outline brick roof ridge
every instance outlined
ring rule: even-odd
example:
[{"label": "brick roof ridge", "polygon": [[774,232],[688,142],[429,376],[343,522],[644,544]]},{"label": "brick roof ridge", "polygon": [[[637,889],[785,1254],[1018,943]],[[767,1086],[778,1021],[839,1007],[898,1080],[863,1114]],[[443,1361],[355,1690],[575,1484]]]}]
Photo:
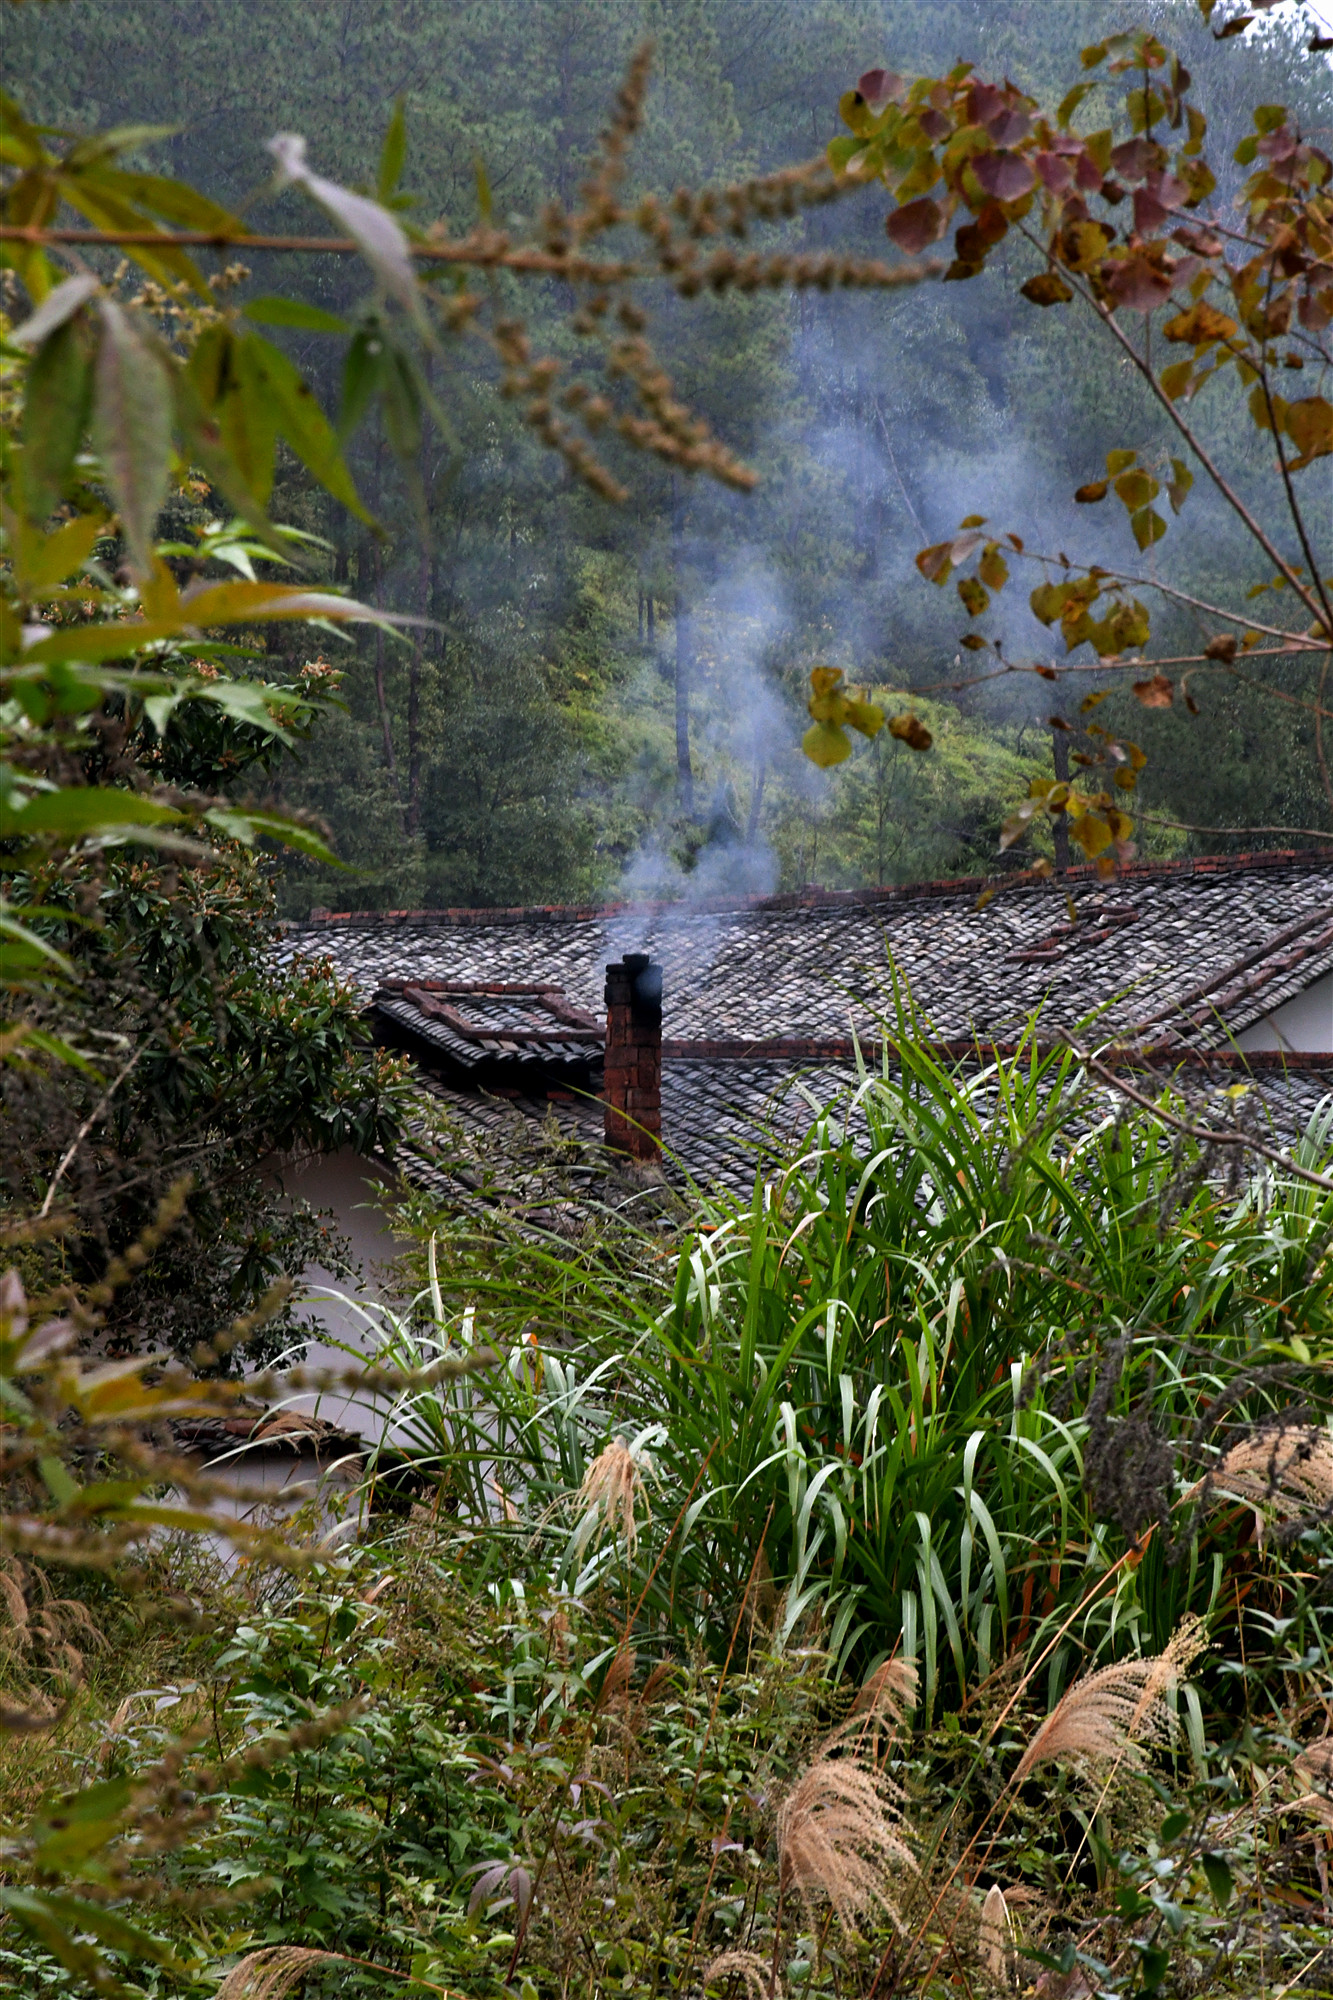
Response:
[{"label": "brick roof ridge", "polygon": [[546,922],[592,922],[625,915],[702,915],[806,909],[889,906],[927,899],[966,898],[992,887],[1001,895],[1009,888],[1062,894],[1071,884],[1102,883],[1107,889],[1123,882],[1250,873],[1286,867],[1333,871],[1333,848],[1274,849],[1127,864],[1110,877],[1099,877],[1095,864],[1078,864],[1061,875],[1035,881],[1023,874],[935,878],[909,884],[863,889],[812,889],[762,896],[620,901],[602,904],[432,908],[384,911],[333,911],[316,906],[306,919],[288,920],[282,927],[288,932],[337,926],[389,927],[413,923],[453,927]]}]

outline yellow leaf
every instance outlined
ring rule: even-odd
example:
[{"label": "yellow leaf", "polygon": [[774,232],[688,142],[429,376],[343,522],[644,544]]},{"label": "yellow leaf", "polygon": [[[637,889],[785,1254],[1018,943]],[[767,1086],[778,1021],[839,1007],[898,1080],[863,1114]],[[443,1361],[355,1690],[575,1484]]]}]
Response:
[{"label": "yellow leaf", "polygon": [[965,577],[959,579],[956,585],[957,592],[970,617],[979,617],[989,604],[989,594],[980,580],[974,577]]},{"label": "yellow leaf", "polygon": [[1046,583],[1036,587],[1030,594],[1030,606],[1035,616],[1046,626],[1052,625],[1063,609],[1068,594],[1066,585]]},{"label": "yellow leaf", "polygon": [[1140,549],[1146,549],[1164,536],[1167,531],[1167,523],[1151,506],[1145,506],[1131,514],[1131,526]]},{"label": "yellow leaf", "polygon": [[1166,339],[1175,342],[1184,342],[1199,347],[1228,339],[1238,331],[1237,322],[1203,299],[1167,322],[1163,329]]},{"label": "yellow leaf", "polygon": [[20,596],[27,601],[31,601],[79,571],[89,558],[99,537],[107,532],[107,523],[99,513],[78,516],[47,536],[22,524],[14,537],[16,582]]},{"label": "yellow leaf", "polygon": [[157,557],[151,575],[141,588],[140,597],[142,611],[148,619],[180,621],[182,617],[179,592],[174,576],[162,560]]},{"label": "yellow leaf", "polygon": [[867,700],[856,698],[847,698],[844,703],[844,715],[842,719],[861,734],[871,738],[883,727],[887,718],[880,708]]},{"label": "yellow leaf", "polygon": [[1094,859],[1110,847],[1113,837],[1110,826],[1098,813],[1086,812],[1071,827],[1071,837],[1080,847],[1089,860]]},{"label": "yellow leaf", "polygon": [[1066,281],[1052,270],[1037,274],[1019,288],[1022,296],[1041,308],[1067,302],[1073,298],[1073,291]]},{"label": "yellow leaf", "polygon": [[944,542],[920,551],[915,558],[915,563],[924,578],[942,586],[947,580],[952,568],[951,550],[952,542]]},{"label": "yellow leaf", "polygon": [[1301,455],[1291,462],[1291,470],[1298,470],[1319,457],[1333,453],[1333,406],[1323,396],[1317,395],[1285,405],[1285,427]]},{"label": "yellow leaf", "polygon": [[1155,498],[1159,490],[1158,482],[1142,470],[1137,468],[1125,472],[1115,480],[1115,492],[1129,511],[1133,512],[1145,506]]},{"label": "yellow leaf", "polygon": [[802,747],[806,756],[820,768],[829,768],[847,759],[851,751],[850,741],[842,728],[830,722],[816,722],[802,737]]}]

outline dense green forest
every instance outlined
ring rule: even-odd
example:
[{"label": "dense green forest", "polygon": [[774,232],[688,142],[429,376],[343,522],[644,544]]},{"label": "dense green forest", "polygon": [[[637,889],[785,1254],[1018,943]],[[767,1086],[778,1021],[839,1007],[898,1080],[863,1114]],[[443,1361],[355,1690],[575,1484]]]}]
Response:
[{"label": "dense green forest", "polygon": [[[1169,449],[1168,427],[1134,378],[1078,324],[1018,301],[1005,248],[976,282],[893,293],[666,300],[657,326],[683,395],[762,476],[753,494],[643,464],[628,504],[608,509],[530,436],[480,366],[450,372],[438,423],[426,422],[409,481],[378,417],[359,430],[348,451],[361,491],[389,534],[377,543],[283,458],[273,513],[328,540],[327,573],[370,601],[430,617],[416,637],[328,638],[346,705],[274,779],[278,802],[317,811],[355,874],[289,861],[280,893],[283,908],[484,904],[876,883],[992,867],[1005,806],[1052,763],[1050,714],[1077,710],[1077,695],[1024,678],[967,688],[957,604],[918,576],[912,556],[974,510],[1073,558],[1132,553],[1128,527],[1090,519],[1070,498],[1114,446],[1134,445],[1149,464]],[[1061,93],[1085,43],[1145,10],[1029,0],[789,0],[514,0],[443,7],[369,0],[292,15],[266,0],[189,7],[24,9],[7,21],[7,67],[31,116],[85,126],[151,122],[180,128],[150,149],[159,166],[246,208],[249,221],[291,227],[295,198],[268,195],[266,141],[279,129],[304,133],[320,171],[350,184],[370,182],[394,101],[404,101],[414,220],[531,222],[549,193],[572,200],[631,49],[646,32],[657,46],[648,113],[631,165],[636,188],[723,183],[817,154],[838,129],[838,95],[872,61],[932,73],[962,56],[1044,98]],[[1149,754],[1139,800],[1152,815],[1208,827],[1328,824],[1305,712],[1234,676],[1196,682],[1197,715],[1144,713],[1124,691],[1102,713]],[[822,660],[879,689],[921,689],[936,748],[924,759],[883,733],[833,773],[816,771],[799,753],[809,668]],[[1197,493],[1170,546],[1175,581],[1216,602],[1237,602],[1242,540],[1220,505]],[[1329,68],[1309,61],[1291,24],[1279,22],[1245,54],[1254,97],[1291,103],[1316,128],[1330,119]],[[1158,4],[1147,13],[1182,53],[1226,157],[1234,66],[1190,7]],[[258,255],[239,283],[248,297],[291,285],[332,313],[354,307],[361,279],[336,258],[302,271]],[[883,250],[883,207],[869,194],[788,224],[784,244]],[[275,330],[330,406],[339,400],[328,340],[316,332]],[[557,283],[522,304],[549,351],[568,351],[567,298]],[[1015,603],[1000,629],[1015,656],[1048,658],[1052,636]],[[1227,440],[1255,491],[1271,480],[1261,440]],[[1140,826],[1142,853],[1229,843]],[[312,657],[309,633],[270,637],[283,672]],[[1331,490],[1305,490],[1316,529],[1333,533]],[[1299,694],[1309,679],[1292,663],[1264,685]],[[1178,614],[1159,629],[1169,653],[1186,631]]]}]

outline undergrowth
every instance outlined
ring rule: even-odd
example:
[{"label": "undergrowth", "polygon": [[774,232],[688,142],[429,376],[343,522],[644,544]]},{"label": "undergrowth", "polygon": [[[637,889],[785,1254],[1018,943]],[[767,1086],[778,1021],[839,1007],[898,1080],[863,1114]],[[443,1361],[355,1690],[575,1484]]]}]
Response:
[{"label": "undergrowth", "polygon": [[[43,1732],[15,1735],[1,1754],[9,1912],[0,1923],[0,1974],[35,1997],[82,1990],[23,1916],[22,1895],[71,1882],[106,1911],[136,1881],[137,1916],[164,1948],[156,1964],[102,1936],[106,1974],[139,1995],[446,1994],[525,2000],[826,1995],[1331,1993],[1333,1450],[1329,1389],[1332,1119],[1323,1114],[1285,1169],[1231,1177],[1148,1112],[1129,1118],[1073,1058],[1030,1049],[985,1070],[942,1067],[919,1048],[817,1108],[800,1157],[757,1177],[749,1201],[704,1200],[678,1235],[588,1224],[578,1242],[488,1213],[424,1216],[416,1301],[399,1315],[365,1309],[380,1350],[384,1450],[367,1465],[358,1543],[337,1554],[312,1539],[295,1569],[141,1548],[138,1581],[65,1582],[46,1556],[12,1560],[50,1578],[84,1682]],[[4,1670],[26,1699],[78,1679],[35,1641]],[[432,1380],[422,1368],[478,1358],[489,1346],[504,1365]],[[172,1589],[182,1622],[144,1623]]]}]

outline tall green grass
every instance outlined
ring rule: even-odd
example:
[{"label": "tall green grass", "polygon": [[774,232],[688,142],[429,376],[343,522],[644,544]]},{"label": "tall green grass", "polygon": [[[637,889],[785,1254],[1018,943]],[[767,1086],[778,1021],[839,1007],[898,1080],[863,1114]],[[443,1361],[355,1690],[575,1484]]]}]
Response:
[{"label": "tall green grass", "polygon": [[[1126,1117],[1067,1051],[1040,1052],[1033,1035],[1018,1055],[978,1068],[944,1062],[908,1039],[894,1067],[867,1071],[814,1116],[798,1158],[771,1178],[757,1173],[749,1203],[712,1202],[667,1258],[653,1245],[606,1259],[526,1243],[518,1268],[460,1256],[385,1335],[385,1358],[409,1366],[438,1350],[490,1339],[507,1353],[507,1373],[418,1396],[388,1412],[401,1448],[440,1474],[448,1504],[480,1525],[478,1562],[620,1601],[641,1632],[728,1646],[744,1609],[786,1638],[817,1623],[839,1664],[901,1650],[919,1663],[925,1714],[962,1701],[1009,1660],[1040,1658],[1052,1701],[1081,1662],[1159,1648],[1187,1610],[1214,1623],[1282,1621],[1287,1643],[1329,1659],[1325,1630],[1299,1561],[1272,1539],[1255,1548],[1251,1513],[1190,1492],[1236,1430],[1295,1407],[1326,1421],[1330,1399],[1333,1197],[1268,1169],[1227,1192],[1189,1146],[1148,1113]],[[602,1529],[581,1489],[591,1461],[613,1435],[625,1440],[644,1479],[636,1544]],[[1333,1107],[1325,1107],[1302,1145],[1307,1164],[1327,1159],[1333,1139]]]}]

